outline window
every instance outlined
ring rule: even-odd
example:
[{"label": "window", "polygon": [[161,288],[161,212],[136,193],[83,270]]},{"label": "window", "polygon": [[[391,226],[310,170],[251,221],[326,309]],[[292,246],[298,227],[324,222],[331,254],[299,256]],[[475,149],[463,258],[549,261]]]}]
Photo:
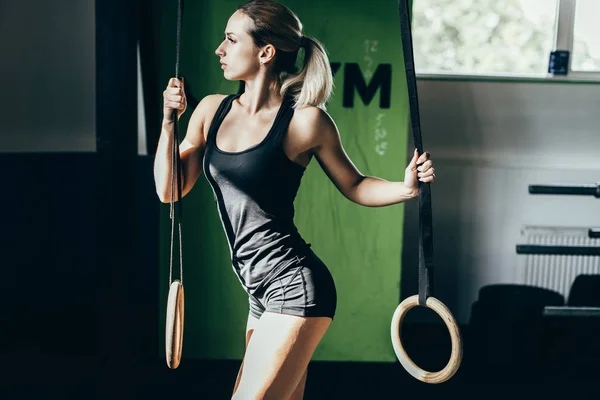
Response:
[{"label": "window", "polygon": [[573,35],[573,50],[571,68],[574,71],[591,71],[600,72],[600,26],[597,21],[600,16],[600,1],[596,0],[577,0],[575,7],[575,11]]},{"label": "window", "polygon": [[570,52],[570,67],[568,75],[578,78],[600,79],[600,25],[596,24],[600,11],[600,1],[596,0],[413,0],[412,18],[415,66],[417,74],[474,75],[521,77],[552,77],[548,72],[550,53],[555,50],[565,50]]}]

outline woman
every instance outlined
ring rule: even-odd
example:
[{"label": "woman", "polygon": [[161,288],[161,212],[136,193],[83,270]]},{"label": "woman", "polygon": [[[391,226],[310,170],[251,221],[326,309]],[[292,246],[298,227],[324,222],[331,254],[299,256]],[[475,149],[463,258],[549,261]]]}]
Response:
[{"label": "woman", "polygon": [[[333,80],[327,55],[320,42],[302,35],[302,25],[294,13],[279,3],[268,0],[255,0],[242,5],[228,20],[223,41],[216,50],[226,79],[245,81],[245,92],[241,95],[209,95],[202,100],[193,112],[180,151],[183,172],[182,195],[189,193],[203,169],[213,189],[218,209],[230,247],[233,269],[249,296],[249,311],[246,339],[246,351],[234,388],[233,399],[301,399],[304,391],[307,367],[315,349],[331,323],[336,310],[336,290],[330,272],[301,237],[293,223],[293,202],[306,167],[314,156],[338,190],[351,201],[369,207],[387,206],[415,198],[418,194],[418,181],[433,182],[435,174],[427,153],[419,157],[416,151],[407,168],[404,182],[391,182],[361,174],[344,152],[336,126],[324,109],[332,89]],[[157,194],[162,202],[170,202],[170,171],[173,134],[172,112],[177,109],[179,118],[186,108],[183,83],[173,78],[164,92],[163,126],[155,159],[155,179]],[[297,73],[294,66],[300,48],[305,52],[301,71]]]}]

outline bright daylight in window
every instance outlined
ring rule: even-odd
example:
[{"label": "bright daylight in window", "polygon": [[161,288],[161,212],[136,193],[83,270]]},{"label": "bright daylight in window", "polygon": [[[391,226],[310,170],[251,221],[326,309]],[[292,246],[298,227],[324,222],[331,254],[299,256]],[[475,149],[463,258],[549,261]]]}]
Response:
[{"label": "bright daylight in window", "polygon": [[598,21],[600,18],[600,0],[577,0],[575,11],[573,50],[571,69],[577,71],[600,72],[600,25]]},{"label": "bright daylight in window", "polygon": [[413,32],[415,67],[418,73],[516,76],[547,75],[549,57],[554,45],[557,10],[557,0],[413,0]]}]

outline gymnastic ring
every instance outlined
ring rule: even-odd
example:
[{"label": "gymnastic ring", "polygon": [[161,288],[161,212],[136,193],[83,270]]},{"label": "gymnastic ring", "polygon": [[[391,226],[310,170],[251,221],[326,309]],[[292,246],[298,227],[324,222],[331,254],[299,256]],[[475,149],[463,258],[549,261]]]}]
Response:
[{"label": "gymnastic ring", "polygon": [[449,331],[452,345],[452,350],[449,361],[442,370],[435,372],[426,371],[418,367],[409,357],[402,344],[400,337],[400,326],[407,312],[411,309],[419,305],[418,295],[414,295],[401,302],[394,312],[391,325],[391,337],[394,350],[399,361],[408,373],[417,379],[426,383],[430,383],[435,384],[444,382],[452,377],[460,367],[463,352],[461,339],[458,324],[449,310],[442,302],[433,297],[428,297],[426,301],[426,307],[436,312],[444,321]]},{"label": "gymnastic ring", "polygon": [[165,340],[166,360],[167,364],[170,369],[176,369],[180,363],[182,354],[184,323],[184,288],[180,280],[174,280],[171,284],[169,289],[166,313]]}]

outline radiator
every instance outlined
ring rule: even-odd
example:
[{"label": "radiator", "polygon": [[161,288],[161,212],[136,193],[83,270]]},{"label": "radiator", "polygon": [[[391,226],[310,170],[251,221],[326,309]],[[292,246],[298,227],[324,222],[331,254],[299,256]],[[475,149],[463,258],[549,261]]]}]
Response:
[{"label": "radiator", "polygon": [[[571,286],[576,277],[581,274],[600,274],[600,256],[564,255],[536,255],[526,254],[518,256],[522,259],[522,282],[527,285],[550,289],[562,294],[567,301]],[[532,245],[581,246],[600,246],[600,238],[593,239],[588,237],[588,228],[558,227],[527,227],[521,230],[521,243]]]}]

